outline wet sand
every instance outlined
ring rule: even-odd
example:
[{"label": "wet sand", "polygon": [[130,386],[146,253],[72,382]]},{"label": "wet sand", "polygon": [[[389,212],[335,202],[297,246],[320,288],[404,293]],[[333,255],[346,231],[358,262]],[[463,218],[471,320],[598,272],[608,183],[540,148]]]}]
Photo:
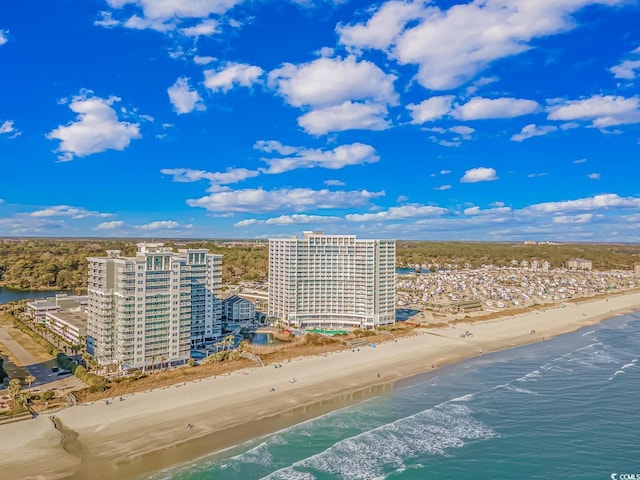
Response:
[{"label": "wet sand", "polygon": [[[395,381],[484,353],[541,341],[617,315],[640,310],[640,292],[563,305],[479,323],[421,331],[418,335],[369,347],[295,360],[282,364],[282,368],[257,367],[225,375],[124,397],[124,401],[99,402],[78,405],[56,413],[60,428],[54,428],[51,420],[46,416],[22,422],[0,426],[0,469],[3,479],[121,479],[134,478],[226,448],[389,390]],[[474,333],[472,337],[460,337],[467,329]]]}]

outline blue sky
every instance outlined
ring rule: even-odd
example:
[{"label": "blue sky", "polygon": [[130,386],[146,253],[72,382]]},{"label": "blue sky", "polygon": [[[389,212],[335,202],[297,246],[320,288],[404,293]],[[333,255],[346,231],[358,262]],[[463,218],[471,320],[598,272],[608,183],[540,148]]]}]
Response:
[{"label": "blue sky", "polygon": [[253,0],[8,0],[0,3],[0,236],[50,236],[240,238],[276,237],[313,229],[372,238],[478,240],[638,241],[640,214],[640,3],[636,0],[530,0],[423,1]]}]

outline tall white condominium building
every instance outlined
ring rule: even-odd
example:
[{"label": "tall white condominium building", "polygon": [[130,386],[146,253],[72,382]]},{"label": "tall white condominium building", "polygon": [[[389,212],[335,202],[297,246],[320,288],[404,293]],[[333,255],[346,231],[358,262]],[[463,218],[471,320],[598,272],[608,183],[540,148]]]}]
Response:
[{"label": "tall white condominium building", "polygon": [[119,250],[107,251],[107,257],[88,257],[87,351],[102,365],[117,364],[123,369],[144,367],[161,364],[178,364],[186,362],[190,356],[190,348],[213,339],[221,334],[221,305],[219,293],[222,255],[209,254],[207,249],[182,249],[175,253],[169,248],[160,243],[139,243],[136,257],[122,257]]},{"label": "tall white condominium building", "polygon": [[268,315],[297,328],[319,327],[324,328],[352,327],[371,328],[395,322],[395,240],[363,240],[351,235],[327,235],[314,231],[305,233],[303,238],[269,239],[269,292]]}]

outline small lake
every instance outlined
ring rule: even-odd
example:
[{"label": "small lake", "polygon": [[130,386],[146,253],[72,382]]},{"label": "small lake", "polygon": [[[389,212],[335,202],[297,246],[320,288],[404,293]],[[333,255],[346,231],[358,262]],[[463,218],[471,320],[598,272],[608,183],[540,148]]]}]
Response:
[{"label": "small lake", "polygon": [[250,338],[249,339],[250,343],[254,345],[271,345],[285,343],[273,337],[273,334],[269,333],[251,333],[246,335]]},{"label": "small lake", "polygon": [[410,309],[407,308],[403,309],[396,309],[396,321],[405,321],[421,312],[419,311],[421,310]]},{"label": "small lake", "polygon": [[66,293],[72,293],[68,291],[54,290],[34,290],[24,291],[11,289],[4,287],[0,287],[0,304],[4,304],[25,299],[41,299],[47,297],[52,297],[57,294]]}]

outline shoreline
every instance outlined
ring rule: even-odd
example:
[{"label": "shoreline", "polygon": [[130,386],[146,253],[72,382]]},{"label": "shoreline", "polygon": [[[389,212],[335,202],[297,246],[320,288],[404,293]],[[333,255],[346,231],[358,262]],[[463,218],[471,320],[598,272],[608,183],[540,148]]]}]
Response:
[{"label": "shoreline", "polygon": [[[429,372],[479,355],[542,341],[640,309],[640,293],[634,292],[553,306],[546,309],[474,323],[459,323],[448,328],[420,329],[420,334],[377,345],[289,361],[280,368],[256,367],[194,382],[131,395],[109,404],[98,402],[71,407],[56,413],[57,419],[77,442],[61,446],[61,433],[53,428],[47,414],[33,420],[0,426],[0,438],[11,438],[11,444],[0,440],[0,467],[6,479],[43,478],[133,478],[232,448],[244,442],[392,390],[398,381]],[[460,333],[471,329],[473,337],[461,338]]]}]

